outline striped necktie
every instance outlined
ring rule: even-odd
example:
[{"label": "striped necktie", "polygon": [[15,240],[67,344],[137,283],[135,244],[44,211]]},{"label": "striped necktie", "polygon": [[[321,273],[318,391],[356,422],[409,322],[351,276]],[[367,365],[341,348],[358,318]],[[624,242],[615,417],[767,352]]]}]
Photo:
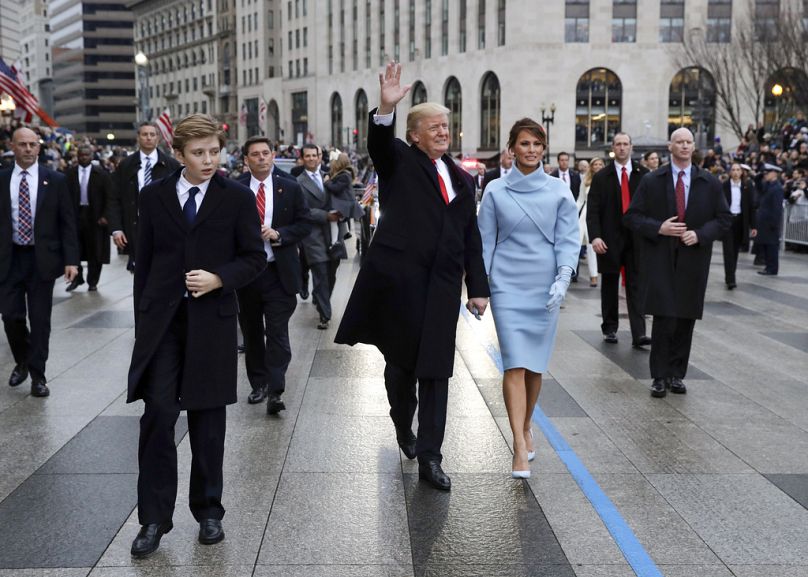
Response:
[{"label": "striped necktie", "polygon": [[152,166],[150,158],[147,155],[144,169],[143,184],[144,187],[150,184],[152,180]]},{"label": "striped necktie", "polygon": [[18,227],[18,232],[19,240],[21,245],[28,245],[32,244],[33,238],[33,222],[30,198],[30,192],[28,183],[26,177],[30,174],[26,171],[22,171],[19,187],[19,193],[18,202],[19,206]]}]

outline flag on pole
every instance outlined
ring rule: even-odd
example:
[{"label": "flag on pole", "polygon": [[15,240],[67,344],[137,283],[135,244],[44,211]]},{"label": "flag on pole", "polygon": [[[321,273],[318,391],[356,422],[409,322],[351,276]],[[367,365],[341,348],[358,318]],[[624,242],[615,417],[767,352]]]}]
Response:
[{"label": "flag on pole", "polygon": [[247,108],[246,101],[242,101],[240,109],[239,118],[239,124],[246,127],[248,113]]},{"label": "flag on pole", "polygon": [[259,128],[261,135],[265,135],[267,104],[262,95],[259,100]]},{"label": "flag on pole", "polygon": [[163,140],[164,140],[170,147],[173,141],[173,128],[170,116],[170,111],[167,107],[158,117],[155,122]]},{"label": "flag on pole", "polygon": [[360,204],[364,206],[367,206],[373,203],[374,196],[377,186],[373,181],[367,184],[364,190],[364,193],[361,199]]},{"label": "flag on pole", "polygon": [[31,94],[21,81],[16,70],[13,67],[9,67],[1,57],[0,59],[0,91],[7,93],[13,99],[18,113],[26,123],[30,123],[34,115],[38,116],[50,127],[55,128],[59,125],[40,107],[38,101],[35,96]]}]

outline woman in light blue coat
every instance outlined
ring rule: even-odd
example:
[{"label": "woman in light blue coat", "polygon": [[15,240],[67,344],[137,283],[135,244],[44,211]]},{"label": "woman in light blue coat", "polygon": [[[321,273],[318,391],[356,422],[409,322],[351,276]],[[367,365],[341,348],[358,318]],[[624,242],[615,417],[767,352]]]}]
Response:
[{"label": "woman in light blue coat", "polygon": [[484,261],[491,289],[491,306],[503,361],[503,393],[514,440],[513,478],[530,477],[529,462],[535,455],[531,426],[532,414],[540,392],[542,375],[546,371],[555,340],[560,306],[564,298],[577,262],[580,248],[577,207],[568,186],[560,180],[546,174],[541,161],[546,145],[546,136],[542,127],[533,120],[526,118],[516,122],[510,132],[508,146],[515,158],[514,169],[505,177],[493,181],[488,185],[479,211],[478,222],[483,242]]}]

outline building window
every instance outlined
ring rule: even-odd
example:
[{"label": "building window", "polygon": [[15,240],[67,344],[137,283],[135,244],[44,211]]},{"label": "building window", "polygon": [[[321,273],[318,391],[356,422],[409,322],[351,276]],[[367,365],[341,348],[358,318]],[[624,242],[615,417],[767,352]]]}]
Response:
[{"label": "building window", "polygon": [[371,65],[371,4],[369,0],[365,3],[365,31],[366,35],[365,40],[365,67],[370,69]]},{"label": "building window", "polygon": [[415,45],[415,0],[409,0],[408,15],[408,29],[409,57],[409,61],[415,60],[415,54],[416,50]]},{"label": "building window", "polygon": [[449,0],[442,0],[441,17],[441,55],[445,56],[448,55],[449,38]]},{"label": "building window", "polygon": [[360,89],[356,92],[355,103],[355,121],[356,133],[355,146],[360,151],[367,151],[367,136],[368,114],[368,99],[364,90]]},{"label": "building window", "polygon": [[576,148],[601,148],[609,144],[614,135],[620,131],[621,121],[622,85],[616,74],[605,68],[591,69],[581,76],[576,86]]},{"label": "building window", "polygon": [[612,42],[619,43],[631,43],[636,42],[637,8],[637,0],[613,0],[612,29]]},{"label": "building window", "polygon": [[497,23],[497,46],[504,46],[506,38],[506,0],[498,0]]},{"label": "building window", "polygon": [[466,51],[467,35],[467,0],[459,0],[459,20],[458,51],[463,54]]},{"label": "building window", "polygon": [[423,103],[427,101],[427,93],[426,89],[424,85],[421,81],[417,81],[413,84],[412,91],[412,106]]},{"label": "building window", "polygon": [[764,108],[764,123],[767,129],[773,132],[778,131],[787,120],[794,117],[797,112],[805,113],[808,109],[808,75],[800,69],[789,67],[778,70],[768,78],[765,85]]},{"label": "building window", "polygon": [[444,105],[449,109],[450,150],[454,151],[458,151],[462,149],[462,96],[460,82],[454,77],[450,77],[446,84]]},{"label": "building window", "polygon": [[386,0],[379,0],[379,60],[380,66],[385,66],[386,62],[385,44],[385,8]]},{"label": "building window", "polygon": [[674,76],[671,82],[669,92],[668,137],[675,130],[681,127],[689,128],[696,138],[696,145],[701,148],[713,142],[715,126],[716,90],[714,79],[707,71],[697,67],[690,67],[681,70]]},{"label": "building window", "polygon": [[486,0],[478,0],[478,44],[478,49],[485,49],[485,32],[486,4],[485,6]]},{"label": "building window", "polygon": [[342,147],[343,142],[342,137],[343,122],[342,113],[342,103],[340,95],[335,92],[331,98],[331,145],[337,147]]},{"label": "building window", "polygon": [[424,35],[424,58],[431,58],[431,34],[432,12],[432,4],[431,0],[426,0],[425,5]]},{"label": "building window", "polygon": [[590,0],[566,0],[565,11],[565,42],[570,43],[588,43],[589,39],[589,22]]},{"label": "building window", "polygon": [[302,92],[292,93],[292,122],[293,140],[300,142],[304,142],[308,135],[308,121],[307,92]]},{"label": "building window", "polygon": [[394,8],[393,23],[394,29],[393,33],[394,35],[393,39],[394,43],[394,60],[399,63],[400,59],[400,0],[394,0]]},{"label": "building window", "polygon": [[755,32],[758,40],[774,40],[777,36],[777,27],[780,14],[780,0],[755,0],[755,12],[754,16]]},{"label": "building window", "polygon": [[709,0],[708,5],[707,20],[706,41],[710,43],[729,43],[731,38],[731,26],[732,0]]},{"label": "building window", "polygon": [[499,150],[500,114],[500,85],[495,74],[490,72],[485,75],[482,85],[481,98],[481,135],[480,148],[483,150]]},{"label": "building window", "polygon": [[661,0],[660,9],[660,18],[659,41],[662,43],[674,43],[683,41],[684,12],[685,8],[684,4],[684,0]]},{"label": "building window", "polygon": [[353,0],[352,5],[352,20],[353,24],[352,29],[352,68],[355,72],[358,68],[358,0]]}]

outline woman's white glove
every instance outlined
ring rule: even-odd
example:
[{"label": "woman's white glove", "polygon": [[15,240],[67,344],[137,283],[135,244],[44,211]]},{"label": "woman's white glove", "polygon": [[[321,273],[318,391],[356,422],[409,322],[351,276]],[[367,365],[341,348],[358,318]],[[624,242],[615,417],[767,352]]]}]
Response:
[{"label": "woman's white glove", "polygon": [[550,298],[546,305],[548,311],[553,312],[558,309],[564,300],[568,288],[570,284],[573,270],[570,266],[562,266],[558,268],[558,273],[555,278],[555,282],[550,287],[549,292]]}]

